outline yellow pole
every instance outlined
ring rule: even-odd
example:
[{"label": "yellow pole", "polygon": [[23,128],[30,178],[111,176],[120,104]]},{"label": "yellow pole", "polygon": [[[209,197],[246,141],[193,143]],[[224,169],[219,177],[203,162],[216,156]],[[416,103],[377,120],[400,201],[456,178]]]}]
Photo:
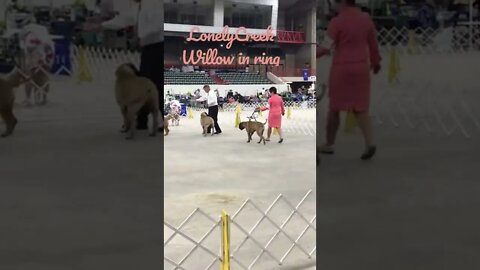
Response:
[{"label": "yellow pole", "polygon": [[235,118],[235,127],[238,128],[240,124],[241,120],[240,116],[241,112],[241,105],[237,105],[236,109]]},{"label": "yellow pole", "polygon": [[396,49],[392,47],[390,51],[390,58],[388,75],[388,79],[389,83],[392,83],[397,81],[398,80],[399,64],[399,60],[398,55]]},{"label": "yellow pole", "polygon": [[346,116],[345,125],[345,132],[348,133],[353,133],[358,126],[358,124],[356,120],[355,116],[353,112],[347,112]]},{"label": "yellow pole", "polygon": [[292,113],[292,109],[293,108],[289,107],[287,109],[287,119],[291,119]]},{"label": "yellow pole", "polygon": [[229,217],[226,211],[222,210],[221,220],[222,240],[222,259],[221,266],[220,270],[230,270],[230,234],[229,221]]},{"label": "yellow pole", "polygon": [[78,77],[78,81],[82,82],[83,81],[91,82],[92,80],[92,76],[90,71],[88,65],[84,49],[83,47],[80,47],[78,53],[78,66],[79,72]]},{"label": "yellow pole", "polygon": [[194,118],[192,109],[190,108],[188,108],[188,113],[187,111],[188,117],[188,119],[193,119]]},{"label": "yellow pole", "polygon": [[415,34],[414,30],[409,30],[408,35],[408,52],[412,54],[413,52],[414,54],[414,49],[416,46],[415,38]]}]

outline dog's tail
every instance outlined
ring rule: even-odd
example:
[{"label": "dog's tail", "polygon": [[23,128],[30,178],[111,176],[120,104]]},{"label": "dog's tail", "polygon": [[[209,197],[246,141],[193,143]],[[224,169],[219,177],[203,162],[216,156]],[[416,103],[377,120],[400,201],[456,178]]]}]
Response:
[{"label": "dog's tail", "polygon": [[130,67],[134,72],[136,76],[140,76],[140,72],[138,68],[132,63],[127,63],[126,65]]}]

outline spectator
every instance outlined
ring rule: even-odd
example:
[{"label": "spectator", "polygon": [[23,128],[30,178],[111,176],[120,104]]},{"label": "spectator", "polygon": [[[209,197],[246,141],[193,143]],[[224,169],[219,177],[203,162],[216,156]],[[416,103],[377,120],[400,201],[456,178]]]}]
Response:
[{"label": "spectator", "polygon": [[420,10],[418,14],[418,19],[421,27],[425,28],[429,28],[436,29],[438,26],[438,22],[436,16],[436,11],[435,4],[434,0],[426,0],[424,4]]},{"label": "spectator", "polygon": [[25,85],[26,98],[24,102],[26,106],[32,106],[31,97],[32,92],[40,91],[39,96],[41,97],[37,104],[44,105],[47,103],[47,97],[50,87],[49,73],[53,63],[55,54],[54,49],[54,45],[47,28],[36,23],[34,16],[28,16],[21,23],[22,30],[19,35],[21,47],[23,50],[25,57],[24,69],[27,75],[33,79]]}]

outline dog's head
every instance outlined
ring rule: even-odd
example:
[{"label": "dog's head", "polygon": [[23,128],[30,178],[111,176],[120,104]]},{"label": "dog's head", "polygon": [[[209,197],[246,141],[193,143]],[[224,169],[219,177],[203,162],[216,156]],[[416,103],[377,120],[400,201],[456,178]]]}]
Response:
[{"label": "dog's head", "polygon": [[242,122],[239,124],[239,128],[240,130],[244,130],[246,127],[247,123],[246,122]]},{"label": "dog's head", "polygon": [[208,117],[207,113],[203,112],[202,112],[200,116],[202,118]]},{"label": "dog's head", "polygon": [[117,69],[115,73],[117,78],[121,78],[135,76],[139,76],[139,70],[131,63],[123,63],[125,64],[121,64]]}]

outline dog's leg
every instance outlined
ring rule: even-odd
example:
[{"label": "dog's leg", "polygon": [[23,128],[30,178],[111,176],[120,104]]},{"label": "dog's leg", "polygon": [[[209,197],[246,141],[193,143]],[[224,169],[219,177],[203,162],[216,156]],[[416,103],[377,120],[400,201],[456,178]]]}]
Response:
[{"label": "dog's leg", "polygon": [[164,136],[168,136],[169,132],[169,130],[168,126],[164,126],[165,134]]},{"label": "dog's leg", "polygon": [[0,135],[2,137],[7,137],[13,134],[15,128],[18,121],[14,115],[12,109],[13,109],[13,105],[11,105],[9,106],[1,111],[0,110],[0,114],[6,125],[6,129],[5,132]]},{"label": "dog's leg", "polygon": [[250,143],[252,138],[252,134],[253,133],[249,132],[246,134],[248,135],[248,139],[247,143]]},{"label": "dog's leg", "polygon": [[128,123],[127,114],[127,107],[125,106],[123,107],[121,107],[121,112],[123,120],[123,124],[121,129],[121,133],[125,133],[129,131],[131,127],[132,126]]},{"label": "dog's leg", "polygon": [[257,143],[259,144],[263,141],[264,141],[263,133],[263,129],[259,129],[258,131],[257,129],[257,134],[260,138],[259,142]]},{"label": "dog's leg", "polygon": [[264,134],[264,130],[262,127],[262,129],[257,132],[259,133],[257,133],[260,138],[260,141],[257,143],[261,143],[263,140],[263,142],[265,146],[266,142],[265,138],[263,134]]},{"label": "dog's leg", "polygon": [[207,128],[208,130],[207,126],[203,126],[203,134],[205,138],[207,135]]},{"label": "dog's leg", "polygon": [[134,104],[132,105],[127,107],[127,125],[130,127],[128,132],[127,133],[126,139],[133,139],[135,130],[134,126],[136,118],[137,115],[139,110],[143,107],[142,104]]}]

